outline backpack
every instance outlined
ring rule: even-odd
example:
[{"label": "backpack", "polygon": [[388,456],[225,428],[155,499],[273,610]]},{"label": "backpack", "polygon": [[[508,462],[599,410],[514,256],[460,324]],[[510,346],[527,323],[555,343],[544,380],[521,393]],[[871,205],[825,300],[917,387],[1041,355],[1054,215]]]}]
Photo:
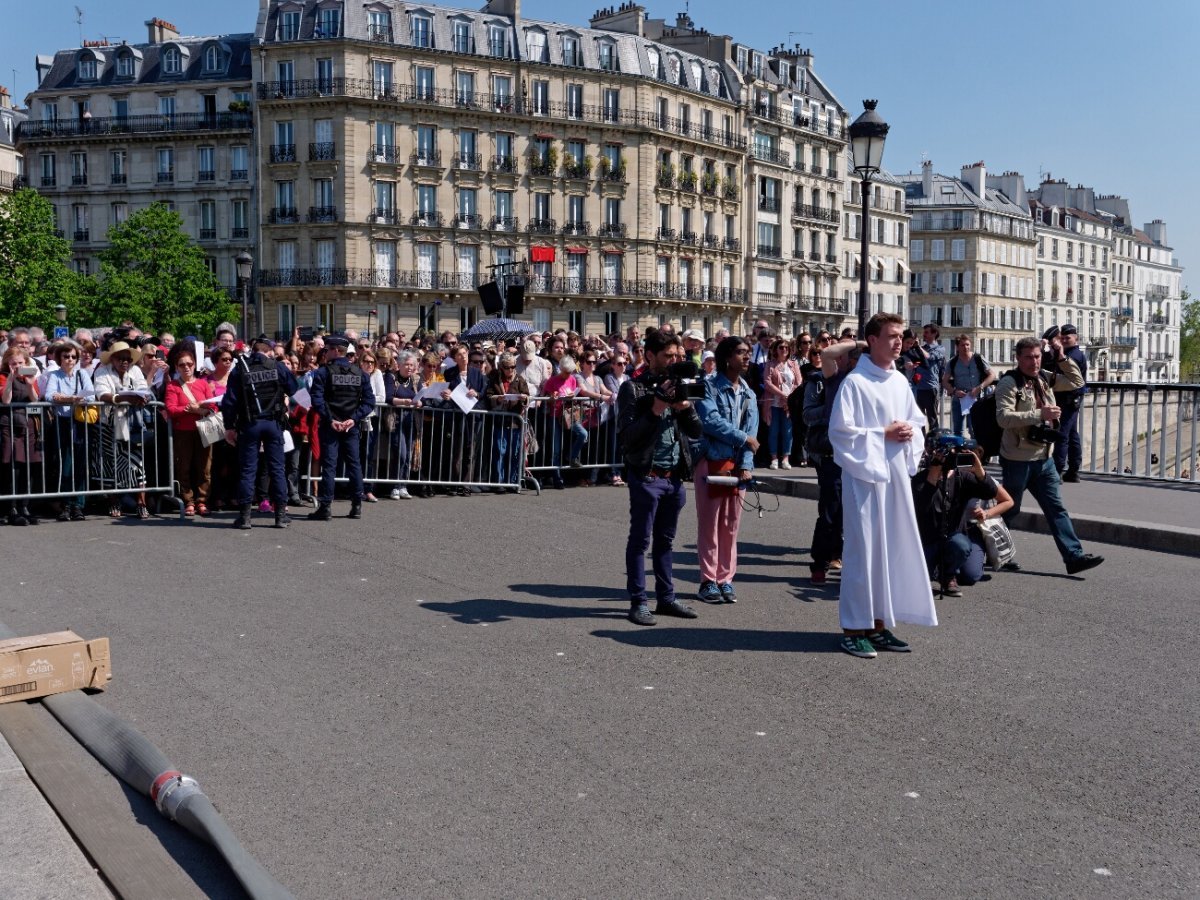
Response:
[{"label": "backpack", "polygon": [[1003,432],[997,421],[996,394],[992,393],[977,401],[971,408],[969,413],[973,431],[978,445],[982,452],[984,464],[988,463],[993,457],[999,454]]},{"label": "backpack", "polygon": [[[979,375],[980,384],[987,378],[988,369],[981,355],[975,352],[972,357]],[[954,379],[953,375],[955,358],[951,358],[945,367],[948,374],[948,381],[952,388],[954,385]],[[988,391],[993,390],[990,387]]]}]

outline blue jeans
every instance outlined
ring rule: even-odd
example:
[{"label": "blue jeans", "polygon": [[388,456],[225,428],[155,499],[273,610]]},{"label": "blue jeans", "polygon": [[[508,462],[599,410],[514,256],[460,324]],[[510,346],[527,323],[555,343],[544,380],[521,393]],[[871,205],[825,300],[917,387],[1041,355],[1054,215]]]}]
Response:
[{"label": "blue jeans", "polygon": [[771,456],[786,459],[790,457],[792,449],[793,431],[791,418],[786,415],[786,410],[776,408],[771,410],[771,420],[768,433],[768,448]]},{"label": "blue jeans", "polygon": [[675,598],[673,578],[673,542],[680,513],[686,504],[686,488],[681,480],[666,478],[644,478],[630,473],[628,480],[630,503],[630,528],[626,550],[627,588],[632,605],[647,603],[644,557],[647,548],[651,548],[652,566],[655,578],[655,594],[658,603],[672,602]]},{"label": "blue jeans", "polygon": [[[578,422],[570,427],[571,439],[571,448],[569,460],[573,460],[579,458],[589,438],[588,431]],[[556,418],[553,423],[552,442],[552,456],[551,463],[556,469],[560,469],[562,463],[561,459],[564,425],[560,418]],[[561,478],[561,470],[555,473]]]},{"label": "blue jeans", "polygon": [[520,483],[523,468],[521,456],[522,452],[522,430],[518,427],[512,427],[500,423],[493,432],[493,456],[496,461],[496,482],[502,485],[516,485]]},{"label": "blue jeans", "polygon": [[963,432],[964,419],[971,438],[975,438],[974,426],[969,414],[964,416],[961,410],[960,402],[960,398],[954,397],[952,400],[952,425],[953,433],[961,436]]},{"label": "blue jeans", "polygon": [[941,555],[937,545],[925,547],[925,555],[931,577],[947,583],[953,578],[957,578],[961,585],[972,585],[978,582],[982,576],[985,559],[984,549],[972,541],[966,534],[958,533],[948,537],[942,546]]},{"label": "blue jeans", "polygon": [[1005,517],[1007,523],[1021,510],[1023,496],[1027,489],[1038,502],[1047,520],[1048,526],[1064,562],[1084,554],[1082,545],[1075,533],[1070,517],[1062,501],[1059,476],[1052,458],[1025,462],[1009,460],[1001,457],[1002,485],[1014,499],[1014,506]]}]

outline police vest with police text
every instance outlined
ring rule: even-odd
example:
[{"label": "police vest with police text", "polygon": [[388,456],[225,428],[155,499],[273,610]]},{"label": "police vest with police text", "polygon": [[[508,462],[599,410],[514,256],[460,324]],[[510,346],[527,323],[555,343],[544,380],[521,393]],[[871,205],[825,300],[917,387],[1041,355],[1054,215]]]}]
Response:
[{"label": "police vest with police text", "polygon": [[327,367],[328,377],[326,389],[326,401],[333,420],[342,421],[353,418],[355,412],[362,403],[363,395],[362,385],[364,376],[363,370],[356,365],[352,364],[347,366],[331,365]]},{"label": "police vest with police text", "polygon": [[255,354],[245,365],[242,373],[245,390],[245,404],[249,419],[264,418],[272,418],[278,415],[284,391],[276,360],[267,358],[260,354]]}]

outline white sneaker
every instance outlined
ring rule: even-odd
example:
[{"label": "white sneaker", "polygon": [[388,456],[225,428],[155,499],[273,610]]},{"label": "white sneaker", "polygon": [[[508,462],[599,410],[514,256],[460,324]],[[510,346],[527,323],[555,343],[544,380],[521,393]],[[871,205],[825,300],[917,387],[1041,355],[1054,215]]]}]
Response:
[{"label": "white sneaker", "polygon": [[769,469],[776,470],[780,468],[780,464],[778,460],[774,459],[770,462]]},{"label": "white sneaker", "polygon": [[396,487],[391,490],[389,496],[391,500],[396,500],[400,499],[400,488]]},{"label": "white sneaker", "polygon": [[406,488],[402,487],[392,491],[396,499],[412,499],[412,496]]},{"label": "white sneaker", "polygon": [[792,469],[792,465],[788,459],[783,459],[780,464],[780,468],[783,469],[788,470]]}]

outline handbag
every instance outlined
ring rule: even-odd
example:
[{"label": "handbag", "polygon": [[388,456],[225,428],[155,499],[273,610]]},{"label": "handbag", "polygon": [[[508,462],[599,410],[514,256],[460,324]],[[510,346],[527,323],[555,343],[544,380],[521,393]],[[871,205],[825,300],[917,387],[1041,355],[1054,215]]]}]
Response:
[{"label": "handbag", "polygon": [[[88,404],[85,402],[74,404],[72,414],[74,421],[86,425],[95,425],[99,420],[99,406]],[[81,387],[81,378],[80,373],[76,372],[76,396],[83,399],[79,394]]]},{"label": "handbag", "polygon": [[984,548],[986,558],[989,565],[995,571],[1015,559],[1015,546],[1011,533],[1002,518],[992,518],[974,522],[970,523],[978,529]]},{"label": "handbag", "polygon": [[[196,421],[196,428],[202,447],[208,448],[224,439],[226,430],[222,414],[219,410]],[[180,387],[192,402],[198,402],[185,383]]]}]

